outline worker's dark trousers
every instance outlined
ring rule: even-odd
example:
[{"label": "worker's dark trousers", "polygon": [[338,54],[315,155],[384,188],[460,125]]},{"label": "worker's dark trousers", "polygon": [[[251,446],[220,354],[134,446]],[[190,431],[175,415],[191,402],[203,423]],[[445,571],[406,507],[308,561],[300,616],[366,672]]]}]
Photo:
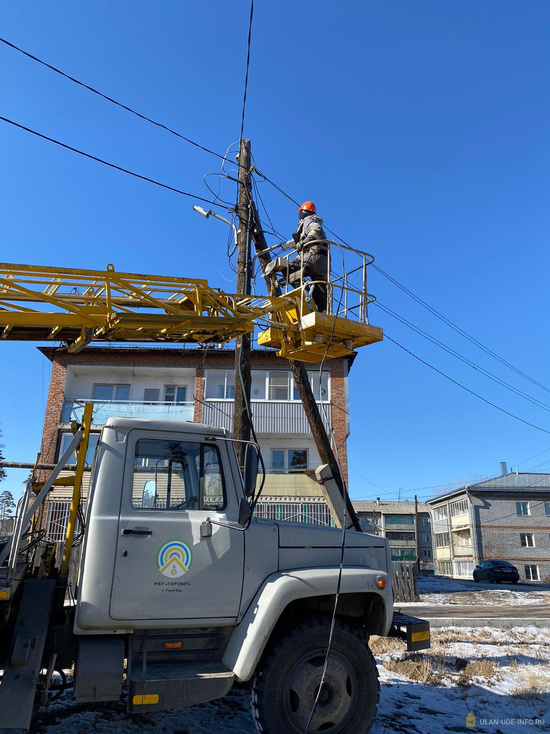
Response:
[{"label": "worker's dark trousers", "polygon": [[[292,287],[298,287],[300,284],[300,271],[303,278],[307,277],[313,281],[328,281],[328,257],[323,254],[313,255],[309,257],[305,256],[302,264],[299,257],[289,262],[289,282]],[[326,312],[327,304],[327,287],[326,283],[316,283],[313,287],[312,298],[317,310],[322,313]]]}]

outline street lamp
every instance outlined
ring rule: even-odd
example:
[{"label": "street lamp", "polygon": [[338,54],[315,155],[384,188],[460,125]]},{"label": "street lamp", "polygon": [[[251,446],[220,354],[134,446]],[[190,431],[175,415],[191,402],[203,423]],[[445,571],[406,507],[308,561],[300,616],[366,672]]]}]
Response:
[{"label": "street lamp", "polygon": [[201,215],[207,219],[211,216],[227,224],[232,227],[234,231],[234,235],[235,245],[237,245],[237,229],[234,223],[227,219],[217,214],[211,210],[206,211],[201,207],[197,205],[193,205],[193,210]]}]

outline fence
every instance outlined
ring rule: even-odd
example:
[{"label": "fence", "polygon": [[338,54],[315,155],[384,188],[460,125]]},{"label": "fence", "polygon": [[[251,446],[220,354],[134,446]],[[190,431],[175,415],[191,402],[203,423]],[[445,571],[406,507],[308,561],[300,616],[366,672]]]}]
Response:
[{"label": "fence", "polygon": [[391,570],[392,582],[394,593],[394,602],[412,602],[419,600],[416,581],[416,563],[410,562],[393,562]]}]

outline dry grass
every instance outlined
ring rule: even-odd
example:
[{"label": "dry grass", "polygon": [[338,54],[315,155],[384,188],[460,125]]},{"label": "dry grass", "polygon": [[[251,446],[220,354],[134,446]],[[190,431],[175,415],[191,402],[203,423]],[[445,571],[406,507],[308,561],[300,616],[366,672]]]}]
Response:
[{"label": "dry grass", "polygon": [[399,660],[384,661],[384,666],[389,670],[424,684],[439,684],[446,671],[445,666],[445,658],[438,656],[431,656],[419,653],[405,656]]},{"label": "dry grass", "polygon": [[482,659],[480,660],[472,660],[466,661],[464,668],[460,672],[457,681],[458,685],[466,686],[471,685],[473,677],[484,677],[492,680],[496,675],[497,670],[499,666],[495,663],[486,659]]},{"label": "dry grass", "polygon": [[375,655],[381,655],[388,652],[392,652],[398,650],[404,650],[405,643],[399,639],[394,637],[388,637],[370,636],[369,645],[374,656]]},{"label": "dry grass", "polygon": [[518,672],[522,680],[511,692],[514,697],[525,699],[540,700],[543,694],[547,692],[548,688],[548,680],[545,676],[541,676],[539,671],[531,666],[517,666]]}]

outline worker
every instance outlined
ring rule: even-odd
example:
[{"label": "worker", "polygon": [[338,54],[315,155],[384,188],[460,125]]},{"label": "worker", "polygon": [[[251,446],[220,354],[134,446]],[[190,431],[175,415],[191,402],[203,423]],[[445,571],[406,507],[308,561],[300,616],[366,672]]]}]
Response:
[{"label": "worker", "polygon": [[298,287],[306,276],[315,283],[312,290],[312,298],[318,311],[325,312],[327,307],[327,282],[329,278],[328,267],[328,243],[322,226],[323,220],[317,215],[315,203],[306,200],[298,210],[299,221],[297,230],[287,244],[293,244],[300,256],[289,262],[288,275],[289,284],[293,287]]}]

